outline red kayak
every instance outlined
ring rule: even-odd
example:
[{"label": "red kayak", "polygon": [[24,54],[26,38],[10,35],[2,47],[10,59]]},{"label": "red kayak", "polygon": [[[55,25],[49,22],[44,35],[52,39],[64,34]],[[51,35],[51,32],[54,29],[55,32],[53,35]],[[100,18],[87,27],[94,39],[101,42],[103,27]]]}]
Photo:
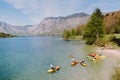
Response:
[{"label": "red kayak", "polygon": [[89,54],[90,57],[93,57],[97,55],[98,54]]}]

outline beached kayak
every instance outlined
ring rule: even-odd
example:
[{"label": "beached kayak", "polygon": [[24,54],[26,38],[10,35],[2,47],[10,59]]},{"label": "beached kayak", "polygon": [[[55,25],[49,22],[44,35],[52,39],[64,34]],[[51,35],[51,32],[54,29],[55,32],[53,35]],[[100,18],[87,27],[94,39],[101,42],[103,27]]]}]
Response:
[{"label": "beached kayak", "polygon": [[93,59],[99,60],[99,58],[100,58],[98,54],[89,54],[89,56],[95,58]]},{"label": "beached kayak", "polygon": [[85,57],[93,61],[98,61],[98,60],[92,57],[88,56]]},{"label": "beached kayak", "polygon": [[92,53],[88,55],[91,57],[93,57],[97,55],[97,54]]},{"label": "beached kayak", "polygon": [[60,68],[60,66],[56,66],[54,69],[50,69],[46,72],[51,73],[58,71]]},{"label": "beached kayak", "polygon": [[98,61],[98,60],[93,58],[92,61]]},{"label": "beached kayak", "polygon": [[80,64],[85,67],[86,67],[86,64],[84,62],[83,64],[81,60],[80,63]]},{"label": "beached kayak", "polygon": [[101,55],[100,57],[99,55],[100,59],[103,59],[107,57],[105,55]]}]

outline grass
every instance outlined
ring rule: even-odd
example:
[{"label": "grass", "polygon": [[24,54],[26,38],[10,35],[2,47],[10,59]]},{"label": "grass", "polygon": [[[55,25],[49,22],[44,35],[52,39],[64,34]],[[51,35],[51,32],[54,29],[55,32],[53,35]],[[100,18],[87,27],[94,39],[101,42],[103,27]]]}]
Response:
[{"label": "grass", "polygon": [[120,67],[116,66],[115,68],[114,66],[114,71],[115,73],[111,76],[111,80],[120,80]]}]

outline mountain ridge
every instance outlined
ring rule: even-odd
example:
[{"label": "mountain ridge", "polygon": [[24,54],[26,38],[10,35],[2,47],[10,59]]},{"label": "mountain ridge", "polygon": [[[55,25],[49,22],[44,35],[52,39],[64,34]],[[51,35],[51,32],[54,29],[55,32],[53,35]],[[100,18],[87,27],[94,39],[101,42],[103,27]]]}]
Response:
[{"label": "mountain ridge", "polygon": [[66,29],[70,29],[76,27],[78,25],[86,23],[90,15],[85,13],[74,13],[76,14],[72,14],[64,17],[63,16],[55,17],[49,17],[45,18],[37,25],[32,25],[18,26],[14,26],[5,22],[0,22],[0,32],[4,32],[6,33],[18,35],[23,36],[32,36],[47,35],[61,35],[63,30]]}]

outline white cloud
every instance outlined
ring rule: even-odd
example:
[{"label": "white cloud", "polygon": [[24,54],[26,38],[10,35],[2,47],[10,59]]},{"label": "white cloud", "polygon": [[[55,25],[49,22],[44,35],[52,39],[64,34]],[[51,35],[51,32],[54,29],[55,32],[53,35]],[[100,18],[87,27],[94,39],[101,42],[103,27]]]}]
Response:
[{"label": "white cloud", "polygon": [[15,8],[19,10],[22,10],[20,11],[24,14],[28,14],[33,22],[38,23],[36,22],[40,22],[41,19],[49,16],[56,16],[64,14],[66,14],[61,11],[63,10],[59,8],[63,5],[60,5],[58,1],[56,0],[5,0],[6,2],[10,4]]},{"label": "white cloud", "polygon": [[29,16],[30,18],[33,22],[38,24],[43,18],[53,16],[65,16],[69,14],[71,14],[77,12],[87,12],[85,13],[91,12],[97,7],[105,9],[104,8],[106,9],[107,6],[112,5],[114,5],[106,2],[108,1],[101,1],[99,0],[96,2],[92,0],[91,1],[85,0],[3,0],[6,2],[10,4],[15,8],[19,10],[24,14],[30,15]]}]

